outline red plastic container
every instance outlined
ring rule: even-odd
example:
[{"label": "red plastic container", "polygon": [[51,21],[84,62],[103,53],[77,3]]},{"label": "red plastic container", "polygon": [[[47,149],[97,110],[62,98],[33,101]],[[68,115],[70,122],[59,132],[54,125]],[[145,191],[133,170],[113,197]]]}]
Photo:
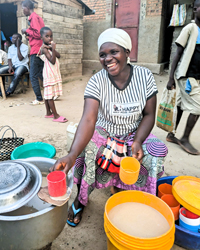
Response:
[{"label": "red plastic container", "polygon": [[66,174],[64,172],[60,171],[56,171],[52,172],[47,175],[48,187],[49,195],[53,197],[57,197],[65,195],[66,191],[67,191],[66,178]]},{"label": "red plastic container", "polygon": [[185,208],[186,213],[186,217],[192,219],[196,219],[200,217],[200,216],[197,215],[190,211],[186,209]]}]

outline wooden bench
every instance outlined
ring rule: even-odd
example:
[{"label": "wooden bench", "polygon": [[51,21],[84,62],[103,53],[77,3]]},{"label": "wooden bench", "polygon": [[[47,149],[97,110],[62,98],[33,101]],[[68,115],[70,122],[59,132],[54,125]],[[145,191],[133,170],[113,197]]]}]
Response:
[{"label": "wooden bench", "polygon": [[[6,99],[5,89],[3,83],[2,76],[13,76],[13,74],[7,73],[3,74],[0,74],[0,87],[2,95],[4,100]],[[23,93],[25,93],[25,89],[24,80],[27,74],[28,76],[27,87],[29,87],[29,80],[30,82],[29,76],[29,72],[26,72],[22,77],[22,79],[20,80],[23,91]]]}]

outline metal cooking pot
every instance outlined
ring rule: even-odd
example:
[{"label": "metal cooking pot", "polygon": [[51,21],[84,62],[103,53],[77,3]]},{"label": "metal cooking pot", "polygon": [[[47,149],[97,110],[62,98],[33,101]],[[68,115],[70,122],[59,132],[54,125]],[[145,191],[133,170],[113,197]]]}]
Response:
[{"label": "metal cooking pot", "polygon": [[27,162],[19,161],[5,161],[0,163],[0,214],[7,212],[13,211],[21,207],[29,202],[38,192],[41,186],[42,180],[42,175],[39,169],[34,165]]},{"label": "metal cooking pot", "polygon": [[[9,216],[9,213],[4,215],[0,215],[0,249],[3,250],[37,250],[42,248],[46,246],[52,242],[61,232],[65,226],[68,214],[68,202],[60,207],[56,207],[50,204],[46,203],[39,199],[37,195],[36,195],[25,205],[36,208],[38,211],[30,214],[17,216]],[[48,173],[48,169],[55,163],[55,160],[47,158],[39,157],[34,157],[32,158],[23,159],[23,161],[26,161],[35,165],[39,168],[42,173]],[[67,177],[67,184],[72,190],[73,184],[73,175],[71,172]]]}]

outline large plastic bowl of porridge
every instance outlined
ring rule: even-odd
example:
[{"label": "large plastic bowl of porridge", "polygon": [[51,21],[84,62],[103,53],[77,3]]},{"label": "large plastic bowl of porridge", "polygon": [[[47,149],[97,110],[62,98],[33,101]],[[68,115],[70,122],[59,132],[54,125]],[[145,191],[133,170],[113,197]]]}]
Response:
[{"label": "large plastic bowl of porridge", "polygon": [[[104,221],[104,227],[107,237],[107,249],[110,250],[118,250],[116,249],[125,250],[133,249],[136,250],[159,250],[161,249],[170,250],[174,244],[175,232],[174,216],[171,210],[167,204],[157,197],[148,193],[139,191],[132,190],[134,191],[125,191],[117,193],[109,198],[105,206]],[[133,236],[122,231],[113,224],[110,218],[110,211],[118,205],[124,204],[125,203],[134,203],[146,205],[154,210],[160,214],[168,224],[168,229],[162,234],[156,237],[149,237],[147,238],[143,237]],[[124,218],[128,221],[126,223],[130,223],[128,220],[130,215],[124,214]]]},{"label": "large plastic bowl of porridge", "polygon": [[[61,233],[66,223],[67,218],[68,214],[68,202],[61,207],[57,207],[50,204],[46,203],[39,199],[36,194],[29,202],[22,207],[18,209],[11,212],[0,214],[0,249],[25,250],[35,250],[41,249],[51,244],[56,237]],[[33,164],[39,168],[41,172],[45,179],[49,169],[55,162],[55,160],[47,158],[39,157],[32,158],[28,158],[23,160]],[[67,177],[67,184],[72,190],[73,184],[73,175],[69,174]]]}]

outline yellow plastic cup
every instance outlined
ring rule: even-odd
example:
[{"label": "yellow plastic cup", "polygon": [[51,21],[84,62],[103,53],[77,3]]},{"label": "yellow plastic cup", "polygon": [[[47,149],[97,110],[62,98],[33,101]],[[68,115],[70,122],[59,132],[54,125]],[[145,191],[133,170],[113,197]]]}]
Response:
[{"label": "yellow plastic cup", "polygon": [[140,164],[138,160],[132,157],[126,157],[121,160],[120,167],[119,176],[122,182],[124,182],[126,184],[131,185],[135,183],[138,179],[138,177],[140,169]]}]

